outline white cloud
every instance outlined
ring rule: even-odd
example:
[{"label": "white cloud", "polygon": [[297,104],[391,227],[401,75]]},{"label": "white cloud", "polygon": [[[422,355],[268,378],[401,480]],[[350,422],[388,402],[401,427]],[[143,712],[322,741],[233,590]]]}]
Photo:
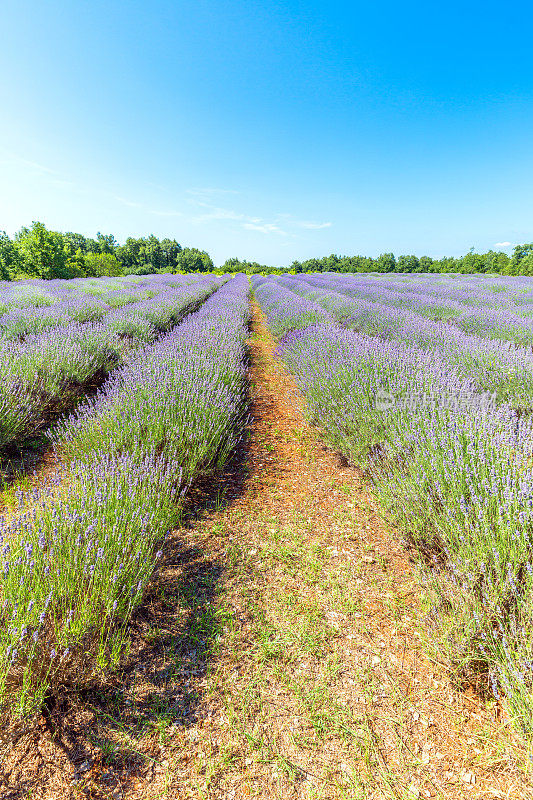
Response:
[{"label": "white cloud", "polygon": [[287,232],[283,230],[276,225],[271,223],[258,224],[249,222],[245,222],[242,227],[247,230],[252,230],[264,233],[274,233],[286,236]]},{"label": "white cloud", "polygon": [[127,207],[132,208],[143,209],[147,213],[157,216],[164,217],[174,217],[183,216],[182,211],[170,210],[160,210],[147,207],[142,203],[129,200],[120,196],[114,195],[114,199]]},{"label": "white cloud", "polygon": [[496,247],[507,247],[514,246],[509,242],[500,242],[493,245]]},{"label": "white cloud", "polygon": [[298,221],[294,223],[294,224],[302,228],[313,230],[317,230],[327,228],[332,226],[332,222],[323,222],[323,223],[308,221]]},{"label": "white cloud", "polygon": [[235,210],[217,207],[202,201],[194,201],[194,204],[202,208],[208,209],[207,211],[197,216],[194,221],[198,222],[202,222],[214,220],[235,220],[240,221],[250,219],[243,214],[233,211]]},{"label": "white cloud", "polygon": [[75,187],[74,182],[69,180],[55,179],[51,179],[50,184],[59,188],[63,188],[70,189]]},{"label": "white cloud", "polygon": [[115,199],[119,202],[129,207],[138,208],[142,208],[142,204],[137,202],[131,201],[122,197],[118,196],[115,196]]},{"label": "white cloud", "polygon": [[292,214],[288,213],[278,213],[275,217],[276,220],[281,220],[286,224],[297,228],[301,228],[309,230],[318,230],[331,227],[333,223],[331,222],[320,222],[309,220],[299,220],[294,218]]},{"label": "white cloud", "polygon": [[223,189],[215,187],[194,187],[186,190],[186,193],[196,198],[202,198],[206,200],[222,195],[235,195],[240,193],[238,191],[230,189]]},{"label": "white cloud", "polygon": [[158,210],[152,209],[147,209],[148,213],[158,216],[163,217],[179,217],[183,216],[183,212],[173,210],[165,211]]},{"label": "white cloud", "polygon": [[194,222],[199,223],[213,221],[234,221],[242,223],[244,227],[252,226],[248,229],[254,229],[254,226],[260,226],[256,229],[262,229],[261,222],[268,226],[262,218],[248,215],[238,212],[232,209],[215,206],[204,200],[192,199],[188,202],[194,206],[207,210],[193,218]]},{"label": "white cloud", "polygon": [[332,222],[321,222],[306,220],[295,220],[291,214],[279,213],[273,215],[272,222],[258,216],[254,216],[216,205],[212,202],[215,194],[239,194],[235,191],[213,188],[196,188],[186,190],[189,196],[188,204],[198,209],[199,213],[192,217],[191,221],[195,223],[204,223],[214,221],[231,221],[238,222],[244,230],[253,231],[265,234],[275,234],[283,236],[296,236],[283,228],[294,229],[318,230],[332,227]]},{"label": "white cloud", "polygon": [[1,159],[3,164],[10,164],[17,165],[29,169],[34,172],[43,173],[50,175],[56,175],[56,171],[46,166],[36,162],[23,158],[16,154],[5,151],[5,158]]}]

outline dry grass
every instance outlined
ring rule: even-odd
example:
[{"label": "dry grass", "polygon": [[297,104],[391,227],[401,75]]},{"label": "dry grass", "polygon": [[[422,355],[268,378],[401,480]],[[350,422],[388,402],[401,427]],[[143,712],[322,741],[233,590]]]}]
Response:
[{"label": "dry grass", "polygon": [[526,773],[527,753],[513,737],[497,706],[453,688],[441,667],[427,659],[423,645],[422,585],[404,543],[381,520],[356,471],[340,463],[305,422],[294,384],[272,357],[274,344],[256,308],[251,340],[253,420],[249,442],[228,469],[224,481],[198,491],[182,527],[171,537],[166,559],[133,626],[131,652],[123,673],[84,696],[55,698],[43,715],[40,728],[23,734],[6,755],[0,798],[11,798],[219,799],[340,800],[344,798],[533,798],[533,785]]}]

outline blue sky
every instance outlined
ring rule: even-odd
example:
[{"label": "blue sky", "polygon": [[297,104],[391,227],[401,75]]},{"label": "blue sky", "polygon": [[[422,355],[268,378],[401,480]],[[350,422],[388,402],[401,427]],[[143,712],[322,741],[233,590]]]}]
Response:
[{"label": "blue sky", "polygon": [[102,0],[3,0],[1,11],[0,60],[0,227],[11,233],[36,218],[58,230],[113,232],[118,238],[153,233],[208,250],[218,264],[231,256],[278,264],[333,252],[376,255],[382,252],[451,255],[533,240],[533,64],[528,37],[533,20],[531,3],[449,2],[264,2]]}]

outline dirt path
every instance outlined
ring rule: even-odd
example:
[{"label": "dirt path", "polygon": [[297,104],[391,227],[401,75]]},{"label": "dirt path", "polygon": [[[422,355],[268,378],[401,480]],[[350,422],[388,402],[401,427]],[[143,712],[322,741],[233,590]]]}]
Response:
[{"label": "dirt path", "polygon": [[244,798],[323,800],[390,798],[533,798],[533,784],[524,775],[525,754],[501,719],[495,705],[455,691],[441,669],[427,660],[420,642],[423,620],[418,600],[422,585],[399,537],[383,525],[355,470],[341,464],[338,457],[324,448],[316,432],[304,422],[294,384],[272,358],[274,344],[256,307],[251,341],[253,421],[249,443],[228,468],[224,481],[195,501],[197,510],[170,539],[166,560],[137,619],[131,656],[122,676],[80,697],[61,699],[44,714],[38,731],[24,733],[6,758],[0,798],[74,798],[240,800]]}]

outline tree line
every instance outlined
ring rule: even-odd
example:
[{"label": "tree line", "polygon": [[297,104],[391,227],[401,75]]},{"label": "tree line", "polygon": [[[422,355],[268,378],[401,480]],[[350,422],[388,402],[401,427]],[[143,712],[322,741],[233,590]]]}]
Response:
[{"label": "tree line", "polygon": [[428,256],[402,255],[397,257],[392,253],[385,253],[375,258],[367,256],[341,256],[333,254],[319,259],[310,259],[302,262],[294,261],[289,268],[289,272],[350,272],[409,273],[499,273],[505,275],[525,275],[533,276],[533,243],[516,245],[511,256],[501,251],[489,251],[483,254],[475,253],[472,248],[466,255],[458,258],[450,257],[435,259]]},{"label": "tree line", "polygon": [[112,234],[97,233],[96,238],[90,238],[78,233],[70,232],[66,233],[50,230],[41,222],[35,221],[31,227],[22,227],[12,239],[4,232],[0,230],[0,280],[12,280],[37,277],[43,279],[110,276],[133,274],[148,274],[160,272],[211,272],[214,267],[211,257],[204,251],[194,248],[184,248],[174,239],[165,238],[160,240],[153,235],[139,238],[130,237],[121,245]]},{"label": "tree line", "polygon": [[29,227],[22,227],[12,239],[4,232],[0,230],[0,280],[12,280],[35,277],[43,279],[110,276],[164,272],[201,272],[263,274],[271,273],[278,274],[311,272],[448,273],[492,273],[533,276],[533,243],[517,245],[510,256],[503,252],[491,250],[484,254],[475,253],[473,247],[465,256],[436,259],[426,256],[382,254],[375,258],[361,255],[349,256],[332,255],[294,262],[287,268],[232,258],[216,269],[207,251],[187,247],[183,248],[175,239],[166,238],[160,239],[153,235],[139,238],[130,237],[121,245],[112,234],[97,233],[96,238],[85,237],[82,233],[50,231],[42,222],[36,221]]},{"label": "tree line", "polygon": [[483,254],[475,253],[473,248],[465,255],[459,258],[449,257],[434,259],[428,256],[402,255],[397,257],[392,253],[385,253],[375,258],[368,256],[342,256],[334,254],[320,258],[313,258],[303,261],[295,261],[287,268],[267,266],[255,262],[241,261],[236,258],[228,259],[219,270],[223,272],[270,273],[274,272],[279,274],[323,272],[367,273],[371,272],[386,273],[495,273],[506,275],[525,275],[533,276],[533,243],[516,245],[511,256],[502,251],[489,251]]}]

